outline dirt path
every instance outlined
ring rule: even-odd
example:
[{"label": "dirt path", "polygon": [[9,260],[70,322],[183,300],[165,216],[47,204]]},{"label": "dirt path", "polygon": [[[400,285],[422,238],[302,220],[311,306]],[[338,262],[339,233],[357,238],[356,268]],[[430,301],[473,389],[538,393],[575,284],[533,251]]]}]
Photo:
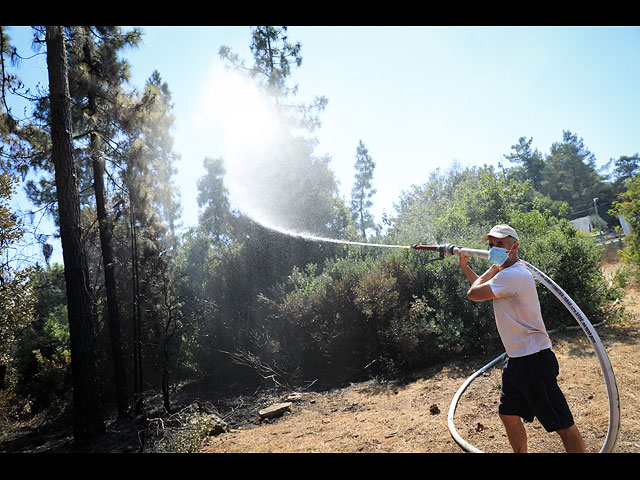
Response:
[{"label": "dirt path", "polygon": [[[455,393],[469,376],[495,357],[448,365],[421,372],[410,381],[400,385],[371,381],[324,393],[309,393],[292,405],[291,412],[279,419],[266,423],[248,423],[228,432],[209,439],[202,448],[203,453],[228,452],[251,452],[378,453],[385,452],[408,453],[462,453],[461,449],[452,438],[447,425],[448,410]],[[608,398],[601,370],[592,347],[581,329],[551,336],[560,365],[559,382],[566,395],[589,452],[598,452],[604,443],[609,417]],[[609,355],[615,374],[621,402],[621,426],[615,452],[640,452],[640,421],[637,413],[640,406],[640,309],[635,301],[640,291],[629,290],[625,302],[633,320],[622,326],[602,326],[597,331]],[[493,368],[473,381],[459,401],[454,420],[457,431],[466,441],[485,452],[511,452],[510,447],[497,413],[500,382],[500,368]],[[526,425],[530,452],[564,452],[558,435],[546,433],[537,420]]]}]

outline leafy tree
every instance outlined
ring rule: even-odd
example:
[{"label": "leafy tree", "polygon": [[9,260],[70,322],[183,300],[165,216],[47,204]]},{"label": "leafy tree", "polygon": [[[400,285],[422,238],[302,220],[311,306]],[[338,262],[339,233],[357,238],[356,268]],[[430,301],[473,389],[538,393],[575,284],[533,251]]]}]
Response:
[{"label": "leafy tree", "polygon": [[634,265],[640,268],[640,176],[636,176],[625,181],[626,190],[619,195],[617,200],[614,204],[611,213],[617,216],[622,216],[629,225],[630,229],[629,234],[625,238],[626,247],[622,251],[622,259],[629,264]]},{"label": "leafy tree", "polygon": [[640,172],[640,154],[637,153],[629,156],[622,156],[615,160],[614,162],[613,183],[615,195],[618,195],[624,191],[626,182],[636,177]]},{"label": "leafy tree", "polygon": [[604,178],[596,169],[594,156],[585,146],[582,139],[569,131],[563,131],[563,142],[555,142],[551,147],[550,153],[547,157],[541,189],[542,193],[553,199],[567,202],[573,211],[580,211],[592,204],[594,198],[607,199],[607,193]]},{"label": "leafy tree", "polygon": [[22,404],[27,403],[32,414],[45,409],[66,408],[66,400],[72,388],[71,377],[69,330],[64,270],[61,265],[55,264],[44,268],[38,265],[34,267],[30,278],[35,299],[33,321],[20,332],[17,343],[15,361],[17,377],[16,391]]},{"label": "leafy tree", "polygon": [[[405,250],[366,254],[350,249],[348,255],[327,260],[322,264],[294,270],[290,277],[290,289],[274,307],[273,319],[284,324],[279,339],[283,350],[290,353],[290,365],[300,366],[307,375],[321,378],[323,382],[352,380],[366,374],[381,373],[428,366],[438,361],[460,355],[495,354],[502,348],[496,332],[490,302],[475,303],[467,300],[468,281],[461,273],[455,258],[446,258],[441,262],[429,263],[433,255]],[[476,248],[487,248],[479,239],[495,223],[509,223],[517,229],[521,237],[520,255],[549,275],[573,298],[592,321],[599,321],[612,303],[612,292],[599,270],[601,251],[588,235],[578,231],[567,220],[559,220],[540,203],[529,182],[523,184],[498,174],[490,167],[462,169],[458,166],[444,173],[436,172],[424,186],[414,188],[403,196],[398,216],[394,218],[386,243],[408,244],[419,232],[437,243],[450,243]],[[574,324],[573,317],[547,289],[538,289],[545,321],[549,329]]]},{"label": "leafy tree", "polygon": [[542,155],[536,148],[533,152],[531,149],[532,137],[528,140],[524,137],[520,137],[517,144],[511,147],[514,152],[503,156],[509,161],[518,165],[510,173],[517,179],[521,181],[530,180],[535,190],[540,190],[542,184],[543,174],[545,163]]},{"label": "leafy tree", "polygon": [[7,387],[6,375],[10,366],[14,344],[16,334],[33,320],[34,298],[31,284],[29,280],[31,269],[16,269],[9,251],[22,236],[24,232],[18,221],[9,208],[9,202],[14,190],[14,180],[5,173],[1,171],[0,176],[0,256],[2,260],[0,266],[0,392]]},{"label": "leafy tree", "polygon": [[357,149],[355,167],[356,172],[354,185],[351,194],[351,205],[352,217],[354,220],[357,228],[361,235],[362,239],[366,240],[367,236],[366,233],[368,229],[372,229],[376,227],[375,222],[370,210],[373,204],[371,200],[372,196],[376,193],[376,189],[372,185],[373,176],[375,164],[362,141],[360,140]]},{"label": "leafy tree", "polygon": [[444,173],[437,170],[424,185],[404,194],[399,207],[399,215],[394,220],[389,234],[394,241],[402,244],[427,243],[450,243],[459,244],[479,232],[503,221],[515,210],[531,209],[536,197],[530,185],[497,175],[493,167],[475,167],[463,169],[457,164]]},{"label": "leafy tree", "polygon": [[206,172],[205,176],[198,180],[198,189],[199,193],[197,198],[198,206],[203,209],[199,221],[200,225],[209,233],[214,241],[218,242],[223,234],[227,230],[229,215],[231,215],[227,189],[224,184],[224,178],[225,170],[222,158],[215,159],[205,158],[204,165]]},{"label": "leafy tree", "polygon": [[180,337],[175,331],[180,325],[179,305],[171,295],[171,286],[175,282],[173,264],[178,240],[176,232],[179,205],[172,176],[175,172],[174,163],[178,157],[173,150],[173,141],[169,131],[173,123],[171,94],[168,86],[157,71],[152,73],[142,92],[132,95],[127,106],[129,113],[119,146],[118,163],[124,167],[120,172],[123,190],[119,192],[118,203],[125,205],[123,218],[128,220],[126,236],[131,240],[130,258],[131,262],[131,285],[134,300],[131,311],[133,321],[134,393],[136,397],[135,407],[138,411],[142,407],[143,377],[148,376],[151,381],[161,383],[164,395],[168,399],[167,360],[174,362],[179,349]]}]

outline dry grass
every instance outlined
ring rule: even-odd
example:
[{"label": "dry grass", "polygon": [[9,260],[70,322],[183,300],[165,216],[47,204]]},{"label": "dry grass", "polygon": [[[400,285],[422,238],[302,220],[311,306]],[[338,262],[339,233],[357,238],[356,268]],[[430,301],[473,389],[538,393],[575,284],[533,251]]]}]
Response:
[{"label": "dry grass", "polygon": [[[227,433],[209,439],[200,451],[204,453],[227,452],[252,452],[377,453],[386,452],[455,453],[463,452],[451,436],[447,426],[447,415],[452,398],[467,378],[493,358],[470,362],[462,362],[419,372],[412,381],[401,385],[371,381],[324,393],[309,393],[293,405],[290,414],[267,423],[247,423]],[[598,452],[602,446],[607,432],[609,415],[607,392],[596,356],[585,335],[579,329],[552,336],[561,371],[559,381],[566,395],[589,452]],[[629,287],[625,303],[632,319],[624,325],[607,325],[599,328],[598,333],[607,351],[615,373],[621,404],[621,428],[614,452],[640,452],[640,423],[637,412],[640,407],[640,379],[638,356],[640,345],[640,309],[636,301],[640,290]],[[465,440],[485,452],[511,452],[510,447],[497,413],[501,369],[494,367],[471,383],[463,395],[456,410],[455,425],[458,432]],[[546,433],[538,422],[526,424],[530,452],[564,452],[558,435]],[[610,272],[616,265],[604,264],[603,269]]]}]

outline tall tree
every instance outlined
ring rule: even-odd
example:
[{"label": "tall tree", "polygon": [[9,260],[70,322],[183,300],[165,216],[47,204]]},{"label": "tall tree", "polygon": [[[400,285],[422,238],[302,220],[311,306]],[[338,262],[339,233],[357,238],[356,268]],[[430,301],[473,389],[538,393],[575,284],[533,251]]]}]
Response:
[{"label": "tall tree", "polygon": [[633,155],[627,155],[621,156],[614,161],[614,170],[613,174],[614,192],[617,196],[625,190],[625,183],[636,176],[640,173],[640,154],[636,153]]},{"label": "tall tree", "polygon": [[79,26],[74,28],[75,61],[72,67],[72,77],[75,81],[74,100],[84,114],[78,115],[80,126],[84,129],[83,136],[89,135],[88,154],[91,160],[96,208],[102,257],[104,268],[105,291],[107,303],[107,314],[111,343],[118,417],[123,418],[128,411],[126,372],[122,348],[120,308],[117,296],[114,254],[112,240],[113,225],[108,216],[105,183],[105,164],[103,138],[108,140],[114,136],[112,125],[117,114],[108,113],[118,109],[116,103],[120,95],[120,87],[123,80],[127,79],[126,64],[117,58],[118,49],[136,44],[140,38],[137,30],[125,36],[118,27],[89,27]]},{"label": "tall tree", "polygon": [[563,141],[553,143],[546,159],[545,174],[542,184],[542,192],[553,199],[567,202],[574,211],[581,211],[593,204],[593,199],[597,197],[602,201],[605,197],[605,186],[603,176],[598,173],[595,163],[595,157],[585,146],[582,139],[570,131],[563,131]]},{"label": "tall tree", "polygon": [[516,179],[524,181],[530,180],[535,190],[540,190],[542,183],[543,172],[545,164],[542,154],[536,149],[532,151],[531,146],[533,138],[528,140],[524,137],[520,137],[517,144],[512,146],[513,153],[503,156],[508,160],[513,163],[517,164],[513,172]]},{"label": "tall tree", "polygon": [[105,431],[101,415],[101,402],[97,380],[93,301],[80,220],[80,207],[76,166],[73,147],[71,113],[66,50],[64,29],[60,26],[46,26],[47,62],[50,92],[52,157],[55,168],[56,189],[67,293],[72,363],[74,411],[74,439],[77,445],[90,445]]},{"label": "tall tree", "polygon": [[372,185],[373,175],[375,167],[375,163],[369,154],[367,149],[360,139],[356,152],[355,173],[355,183],[351,192],[351,204],[352,216],[362,237],[365,241],[367,237],[366,231],[376,226],[373,216],[370,212],[370,208],[374,205],[370,198],[376,193],[376,189]]},{"label": "tall tree", "polygon": [[290,93],[294,93],[297,89],[288,85],[288,78],[291,73],[291,62],[298,67],[302,64],[302,58],[300,54],[301,44],[297,41],[294,45],[288,41],[286,26],[277,27],[273,26],[256,26],[253,31],[250,49],[254,57],[254,64],[252,72],[252,76],[268,89],[269,94],[279,99],[287,97]]},{"label": "tall tree", "polygon": [[230,207],[227,190],[224,184],[224,178],[225,170],[222,158],[213,159],[206,157],[203,163],[206,172],[205,176],[198,180],[198,196],[197,198],[198,206],[203,209],[200,218],[199,223],[212,238],[216,242],[218,242],[226,228],[230,213]]},{"label": "tall tree", "polygon": [[[127,198],[122,199],[129,206],[132,269],[134,344],[134,393],[136,397],[136,410],[141,409],[143,377],[152,379],[160,369],[165,376],[161,378],[163,391],[169,388],[165,370],[170,339],[175,344],[180,342],[180,335],[173,335],[180,319],[179,306],[171,296],[172,267],[177,241],[175,230],[179,207],[172,176],[175,172],[174,161],[178,158],[174,151],[170,131],[173,120],[170,90],[158,72],[153,72],[140,95],[131,97],[129,124],[119,149],[123,168],[121,175]],[[173,344],[172,352],[178,348]],[[143,346],[147,347],[143,355]]]},{"label": "tall tree", "polygon": [[[242,164],[242,185],[250,194],[246,199],[245,208],[252,217],[282,228],[298,231],[304,231],[318,235],[328,235],[340,222],[335,219],[344,213],[337,199],[337,183],[333,173],[329,168],[330,157],[318,157],[313,155],[316,140],[308,136],[319,124],[317,115],[326,106],[326,98],[318,97],[310,104],[297,104],[291,99],[297,92],[297,86],[291,86],[291,69],[293,65],[300,67],[302,60],[299,43],[291,43],[287,36],[287,27],[259,26],[253,28],[250,48],[254,58],[254,64],[248,68],[228,47],[221,47],[220,54],[236,71],[247,74],[262,91],[274,114],[269,126],[276,131],[253,154],[239,160],[235,159],[233,164]],[[229,169],[230,177],[236,173]]]}]

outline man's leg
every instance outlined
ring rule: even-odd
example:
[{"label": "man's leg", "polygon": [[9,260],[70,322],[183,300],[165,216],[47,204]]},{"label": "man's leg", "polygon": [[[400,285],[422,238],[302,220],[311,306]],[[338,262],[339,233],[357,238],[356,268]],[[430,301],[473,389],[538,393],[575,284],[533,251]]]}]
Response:
[{"label": "man's leg", "polygon": [[513,449],[514,453],[527,453],[527,436],[525,427],[520,417],[516,415],[511,415],[499,414],[500,417],[504,425],[510,443]]},{"label": "man's leg", "polygon": [[562,440],[564,446],[567,453],[586,453],[586,448],[582,437],[574,423],[572,426],[566,429],[558,430],[557,431]]}]

